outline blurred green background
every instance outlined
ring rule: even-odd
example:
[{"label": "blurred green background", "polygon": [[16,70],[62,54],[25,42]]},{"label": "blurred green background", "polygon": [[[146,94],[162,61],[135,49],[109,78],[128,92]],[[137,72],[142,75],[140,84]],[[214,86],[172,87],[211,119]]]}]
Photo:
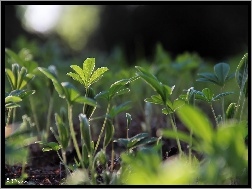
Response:
[{"label": "blurred green background", "polygon": [[[243,3],[234,5],[222,3],[224,5],[216,5],[212,4],[206,5],[178,5],[174,4],[168,5],[15,5],[4,4],[5,48],[9,48],[17,53],[24,54],[24,49],[28,49],[25,53],[41,67],[47,67],[55,64],[60,82],[69,81],[75,85],[84,94],[84,88],[65,74],[71,70],[70,65],[74,64],[81,65],[87,57],[96,57],[96,67],[106,66],[110,69],[104,76],[104,78],[93,86],[97,94],[107,88],[117,80],[134,76],[136,71],[134,66],[139,65],[151,70],[162,82],[171,86],[176,85],[172,98],[176,98],[190,87],[200,90],[207,87],[211,88],[216,95],[220,92],[220,88],[204,83],[196,82],[198,72],[213,72],[213,65],[220,62],[229,63],[231,68],[230,72],[234,72],[244,53],[248,51],[249,9],[249,4]],[[128,100],[132,100],[132,107],[129,111],[134,121],[132,132],[146,129],[146,118],[144,114],[146,107],[144,99],[155,93],[141,81],[137,80],[130,85],[131,91],[128,95],[118,98],[114,104],[119,104]],[[39,71],[35,70],[36,76],[30,86],[37,91],[34,95],[37,115],[42,129],[48,108],[49,98],[49,82]],[[166,127],[166,120],[158,106],[152,106],[152,118],[150,124],[154,135],[157,128]],[[234,91],[235,94],[227,96],[225,100],[226,107],[238,97],[238,87],[233,79],[225,87],[225,91]],[[17,121],[21,121],[23,113],[32,117],[28,98],[22,102],[22,107],[18,109]],[[66,107],[64,100],[54,93],[54,112],[59,112],[61,107]],[[78,115],[83,107],[77,105],[74,109],[74,120],[78,121]],[[116,123],[122,126],[126,125],[125,115],[121,114]],[[211,116],[211,110],[205,103],[199,103],[202,109]],[[94,117],[105,113],[103,108],[104,102],[99,102],[102,106],[96,111]],[[217,114],[221,114],[220,105],[217,101],[213,104]],[[5,56],[5,67],[10,69],[12,62]],[[5,84],[5,91],[11,91],[7,78]],[[119,132],[118,137],[121,137]]]}]

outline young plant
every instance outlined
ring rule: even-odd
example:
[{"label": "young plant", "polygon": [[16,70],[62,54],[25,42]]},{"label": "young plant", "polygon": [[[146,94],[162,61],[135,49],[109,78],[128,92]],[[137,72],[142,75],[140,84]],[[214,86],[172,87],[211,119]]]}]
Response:
[{"label": "young plant", "polygon": [[216,124],[216,126],[218,126],[221,120],[218,120],[218,117],[217,117],[213,108],[212,103],[215,101],[217,101],[223,98],[223,97],[234,93],[235,92],[227,92],[221,93],[215,96],[214,95],[212,91],[208,88],[206,88],[202,90],[202,91],[203,92],[199,91],[193,89],[192,92],[194,94],[194,98],[197,100],[201,100],[208,103],[209,104],[215,120]]},{"label": "young plant", "polygon": [[[13,109],[15,110],[16,107],[20,107],[21,106],[17,103],[21,102],[25,97],[31,96],[30,95],[35,93],[35,90],[30,90],[24,89],[27,85],[34,77],[34,75],[32,74],[27,73],[27,69],[24,67],[22,67],[18,64],[12,64],[12,70],[11,70],[7,68],[5,70],[7,77],[11,86],[12,91],[9,93],[5,93],[5,108],[9,109],[8,110],[7,122],[6,124],[8,126],[11,115]],[[15,116],[15,112],[14,110],[13,118],[13,122],[14,122]]]},{"label": "young plant", "polygon": [[51,79],[54,85],[55,89],[58,93],[60,97],[66,99],[68,107],[68,118],[70,130],[71,137],[73,141],[74,147],[77,153],[78,158],[81,163],[82,167],[84,167],[82,160],[82,156],[80,152],[75,134],[73,125],[72,116],[72,112],[73,104],[75,103],[86,104],[92,106],[97,106],[97,104],[94,100],[87,97],[82,96],[72,84],[68,82],[64,82],[60,83],[59,82],[55,76],[47,69],[45,68],[39,67],[38,69],[50,79]]},{"label": "young plant", "polygon": [[[138,66],[136,66],[137,71],[138,69],[137,75],[139,76],[157,92],[157,95],[150,96],[152,97],[150,98],[146,98],[145,101],[148,102],[164,106],[165,107],[161,110],[165,115],[169,114],[171,123],[174,131],[176,132],[177,130],[174,113],[179,107],[183,106],[184,102],[183,100],[177,99],[172,102],[169,98],[175,86],[171,87],[165,85],[158,80],[154,75],[150,73],[146,70]],[[183,154],[181,146],[178,136],[176,139],[179,152],[180,156]]]},{"label": "young plant", "polygon": [[[122,95],[130,91],[130,89],[126,87],[127,85],[136,79],[137,79],[137,77],[133,77],[129,79],[123,79],[116,82],[112,84],[108,90],[100,92],[100,93],[95,96],[95,99],[99,99],[99,98],[107,100],[108,103],[105,115],[105,117],[100,134],[99,135],[98,140],[95,147],[95,152],[98,148],[98,146],[105,128],[106,127],[106,123],[108,119],[112,120],[115,116],[124,111],[130,109],[129,102],[126,102],[116,107],[117,106],[112,107],[112,109],[110,109],[111,104],[112,100],[113,99],[117,96]],[[104,145],[103,146],[104,151],[106,147],[105,145]]]},{"label": "young plant", "polygon": [[[214,73],[199,73],[200,78],[195,81],[206,82],[208,82],[217,85],[221,87],[221,91],[219,92],[223,93],[224,85],[225,87],[226,82],[233,78],[234,78],[235,74],[234,73],[230,74],[229,73],[230,68],[229,64],[225,63],[219,63],[214,66]],[[225,123],[225,111],[224,102],[224,98],[222,98],[222,119]]]},{"label": "young plant", "polygon": [[239,108],[240,106],[240,102],[242,98],[243,95],[241,94],[244,94],[244,98],[242,104],[240,113],[240,117],[239,119],[241,120],[243,114],[244,106],[245,102],[248,97],[248,53],[246,53],[243,57],[239,63],[235,73],[235,77],[237,82],[240,89],[239,97],[238,100],[235,111],[235,117],[238,113]]},{"label": "young plant", "polygon": [[[204,114],[197,108],[189,105],[185,105],[177,111],[177,115],[188,129],[193,129],[194,133],[193,144],[193,149],[199,152],[204,154],[204,159],[201,164],[199,170],[198,184],[230,184],[233,179],[237,179],[240,184],[246,184],[247,180],[248,157],[247,156],[248,150],[245,145],[244,140],[246,132],[246,123],[238,122],[226,122],[220,127],[214,130],[210,122]],[[178,135],[180,139],[188,143],[190,142],[190,137],[186,134],[182,132],[176,133],[167,129],[163,129],[158,132],[160,136],[165,137],[174,138]]]},{"label": "young plant", "polygon": [[[35,76],[34,74],[36,69],[38,65],[34,60],[33,62],[33,57],[31,53],[28,49],[24,48],[20,50],[18,54],[14,52],[7,48],[5,50],[6,53],[9,57],[9,61],[12,65],[13,74],[13,75],[9,72],[11,71],[7,69],[8,71],[7,75],[9,75],[8,77],[9,81],[12,80],[11,82],[15,85],[12,85],[12,90],[21,89],[16,87],[22,87],[27,86],[28,90],[32,90],[29,81],[33,79]],[[40,132],[40,128],[37,115],[33,96],[30,96],[30,104],[32,112],[38,133]],[[20,71],[20,74],[25,74],[18,78],[17,68],[18,69],[20,69],[13,65],[15,65],[17,64],[22,67]],[[14,115],[15,113],[15,108],[14,110]],[[13,68],[13,66],[14,67],[14,71]]]}]

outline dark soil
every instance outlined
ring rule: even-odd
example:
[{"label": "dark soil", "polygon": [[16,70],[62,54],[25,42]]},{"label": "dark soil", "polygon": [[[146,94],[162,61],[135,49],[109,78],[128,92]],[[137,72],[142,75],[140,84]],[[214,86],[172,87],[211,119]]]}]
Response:
[{"label": "dark soil", "polygon": [[[28,162],[25,166],[24,172],[27,174],[27,178],[23,180],[22,185],[60,185],[64,184],[65,173],[64,166],[60,162],[59,158],[55,151],[43,152],[39,144],[32,144],[28,147],[30,152]],[[5,164],[5,182],[8,182],[8,184],[13,184],[16,179],[20,178],[22,171],[22,165],[16,165],[12,166]],[[163,160],[166,160],[168,157],[176,155],[178,151],[175,140],[163,139],[163,143],[162,150],[163,156]],[[115,157],[113,167],[109,159],[106,164],[110,171],[117,170],[120,168],[120,153],[125,150],[121,146],[117,146],[114,142]],[[68,151],[66,155],[68,164],[74,164],[74,158],[78,159],[75,150],[71,151]],[[103,184],[102,178],[100,175],[105,167],[97,166],[96,170],[98,175],[97,178],[97,183]],[[139,133],[144,132],[138,127],[133,125],[135,122],[131,124],[134,129],[129,133],[131,137]],[[115,138],[121,138],[125,137],[126,129],[124,133],[124,130],[122,129],[127,127],[125,126],[118,132],[116,134]],[[164,120],[158,120],[160,121],[156,121],[151,125],[166,125]],[[187,154],[187,145],[181,141],[182,149]],[[108,145],[106,153],[107,155],[111,154],[111,145]],[[156,136],[156,128],[152,127],[152,136]],[[180,125],[177,127],[181,130],[186,129]],[[54,137],[48,140],[56,142]],[[139,125],[143,118],[140,119],[136,125]],[[77,141],[81,137],[77,135]],[[119,123],[119,125],[123,126],[123,123]],[[81,133],[77,130],[76,128],[76,133]]]}]

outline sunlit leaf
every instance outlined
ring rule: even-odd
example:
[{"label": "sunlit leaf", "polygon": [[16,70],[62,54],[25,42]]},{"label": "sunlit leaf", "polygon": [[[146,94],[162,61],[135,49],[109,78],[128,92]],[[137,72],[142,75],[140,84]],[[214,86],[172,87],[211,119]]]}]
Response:
[{"label": "sunlit leaf", "polygon": [[85,85],[85,84],[82,79],[79,75],[75,73],[70,72],[66,74],[71,77],[73,77],[71,78],[79,82],[84,85]]},{"label": "sunlit leaf", "polygon": [[84,79],[85,87],[88,87],[89,83],[89,80],[94,70],[95,66],[95,58],[88,58],[84,61],[83,66]]},{"label": "sunlit leaf", "polygon": [[108,71],[108,68],[106,67],[100,67],[102,68],[98,68],[97,71],[96,69],[89,80],[89,85],[90,85],[96,82],[100,79],[101,79],[101,78],[106,71]]},{"label": "sunlit leaf", "polygon": [[190,130],[192,129],[197,137],[202,139],[203,140],[210,142],[213,134],[213,130],[212,126],[207,118],[198,108],[187,105],[184,105],[184,106],[180,108],[177,112],[177,113],[179,117],[186,127]]}]

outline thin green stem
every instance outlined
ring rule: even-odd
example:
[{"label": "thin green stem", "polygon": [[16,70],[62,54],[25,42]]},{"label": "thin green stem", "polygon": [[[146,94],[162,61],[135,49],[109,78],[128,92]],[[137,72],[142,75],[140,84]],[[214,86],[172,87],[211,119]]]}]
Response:
[{"label": "thin green stem", "polygon": [[[85,114],[86,104],[84,102],[83,107],[83,114]],[[83,96],[87,97],[88,88],[86,88],[85,91],[85,95]]]},{"label": "thin green stem", "polygon": [[244,106],[245,104],[246,98],[244,98],[243,101],[241,109],[239,121],[241,121],[243,113]]},{"label": "thin green stem", "polygon": [[[34,100],[33,96],[28,97],[30,98],[30,102],[32,113],[36,127],[37,128],[38,136],[37,135],[39,141],[41,139],[40,132],[40,128],[38,118],[36,111],[36,106],[35,108]],[[30,87],[30,85],[27,85],[28,89],[31,90]]]},{"label": "thin green stem", "polygon": [[[173,129],[175,133],[177,133],[177,129],[176,124],[174,120],[174,115],[169,114],[172,126]],[[182,151],[182,150],[180,142],[178,137],[176,134],[176,140],[179,151],[179,156],[180,158],[183,152]],[[167,105],[166,107],[167,111],[169,111]]]},{"label": "thin green stem", "polygon": [[12,124],[14,124],[16,116],[16,108],[13,108],[13,114],[12,118],[13,116],[12,120]]},{"label": "thin green stem", "polygon": [[110,102],[109,102],[107,107],[106,114],[104,115],[106,115],[103,123],[102,128],[100,133],[95,147],[94,154],[94,156],[97,149],[101,139],[101,137],[105,128],[105,126],[107,121],[107,117],[110,107]]},{"label": "thin green stem", "polygon": [[215,112],[213,108],[212,103],[210,103],[210,106],[215,120],[216,124],[217,128],[218,126],[218,120],[217,120]]},{"label": "thin green stem", "polygon": [[90,118],[89,121],[92,121],[100,119],[104,119],[106,117],[102,116],[98,116],[100,117]]},{"label": "thin green stem", "polygon": [[65,150],[61,149],[62,157],[62,159],[58,151],[56,151],[59,158],[63,164],[65,168],[66,176],[68,175],[68,171],[71,175],[71,172],[67,166],[66,154]]},{"label": "thin green stem", "polygon": [[[224,100],[224,96],[222,99],[222,120],[224,124],[225,122],[225,111]],[[221,94],[223,91],[223,89],[224,85],[221,89]]]},{"label": "thin green stem", "polygon": [[95,162],[92,155],[91,154],[89,158],[90,160],[90,165],[92,165],[90,172],[91,170],[91,180],[93,185],[97,184],[96,183],[95,172]]},{"label": "thin green stem", "polygon": [[54,102],[53,94],[50,96],[49,105],[47,117],[46,132],[46,138],[50,137],[49,136],[51,122],[51,118],[53,107],[53,100]]},{"label": "thin green stem", "polygon": [[8,109],[8,113],[6,122],[6,126],[8,126],[10,122],[11,115],[13,108],[9,108],[11,109]]},{"label": "thin green stem", "polygon": [[84,168],[84,165],[82,161],[82,157],[78,146],[77,140],[76,138],[74,129],[72,119],[72,104],[71,106],[68,102],[68,117],[70,129],[71,136],[73,141],[74,147],[76,151],[78,157],[82,167]]},{"label": "thin green stem", "polygon": [[189,162],[191,165],[192,161],[192,141],[193,131],[194,130],[190,129],[190,137],[189,150]]}]

